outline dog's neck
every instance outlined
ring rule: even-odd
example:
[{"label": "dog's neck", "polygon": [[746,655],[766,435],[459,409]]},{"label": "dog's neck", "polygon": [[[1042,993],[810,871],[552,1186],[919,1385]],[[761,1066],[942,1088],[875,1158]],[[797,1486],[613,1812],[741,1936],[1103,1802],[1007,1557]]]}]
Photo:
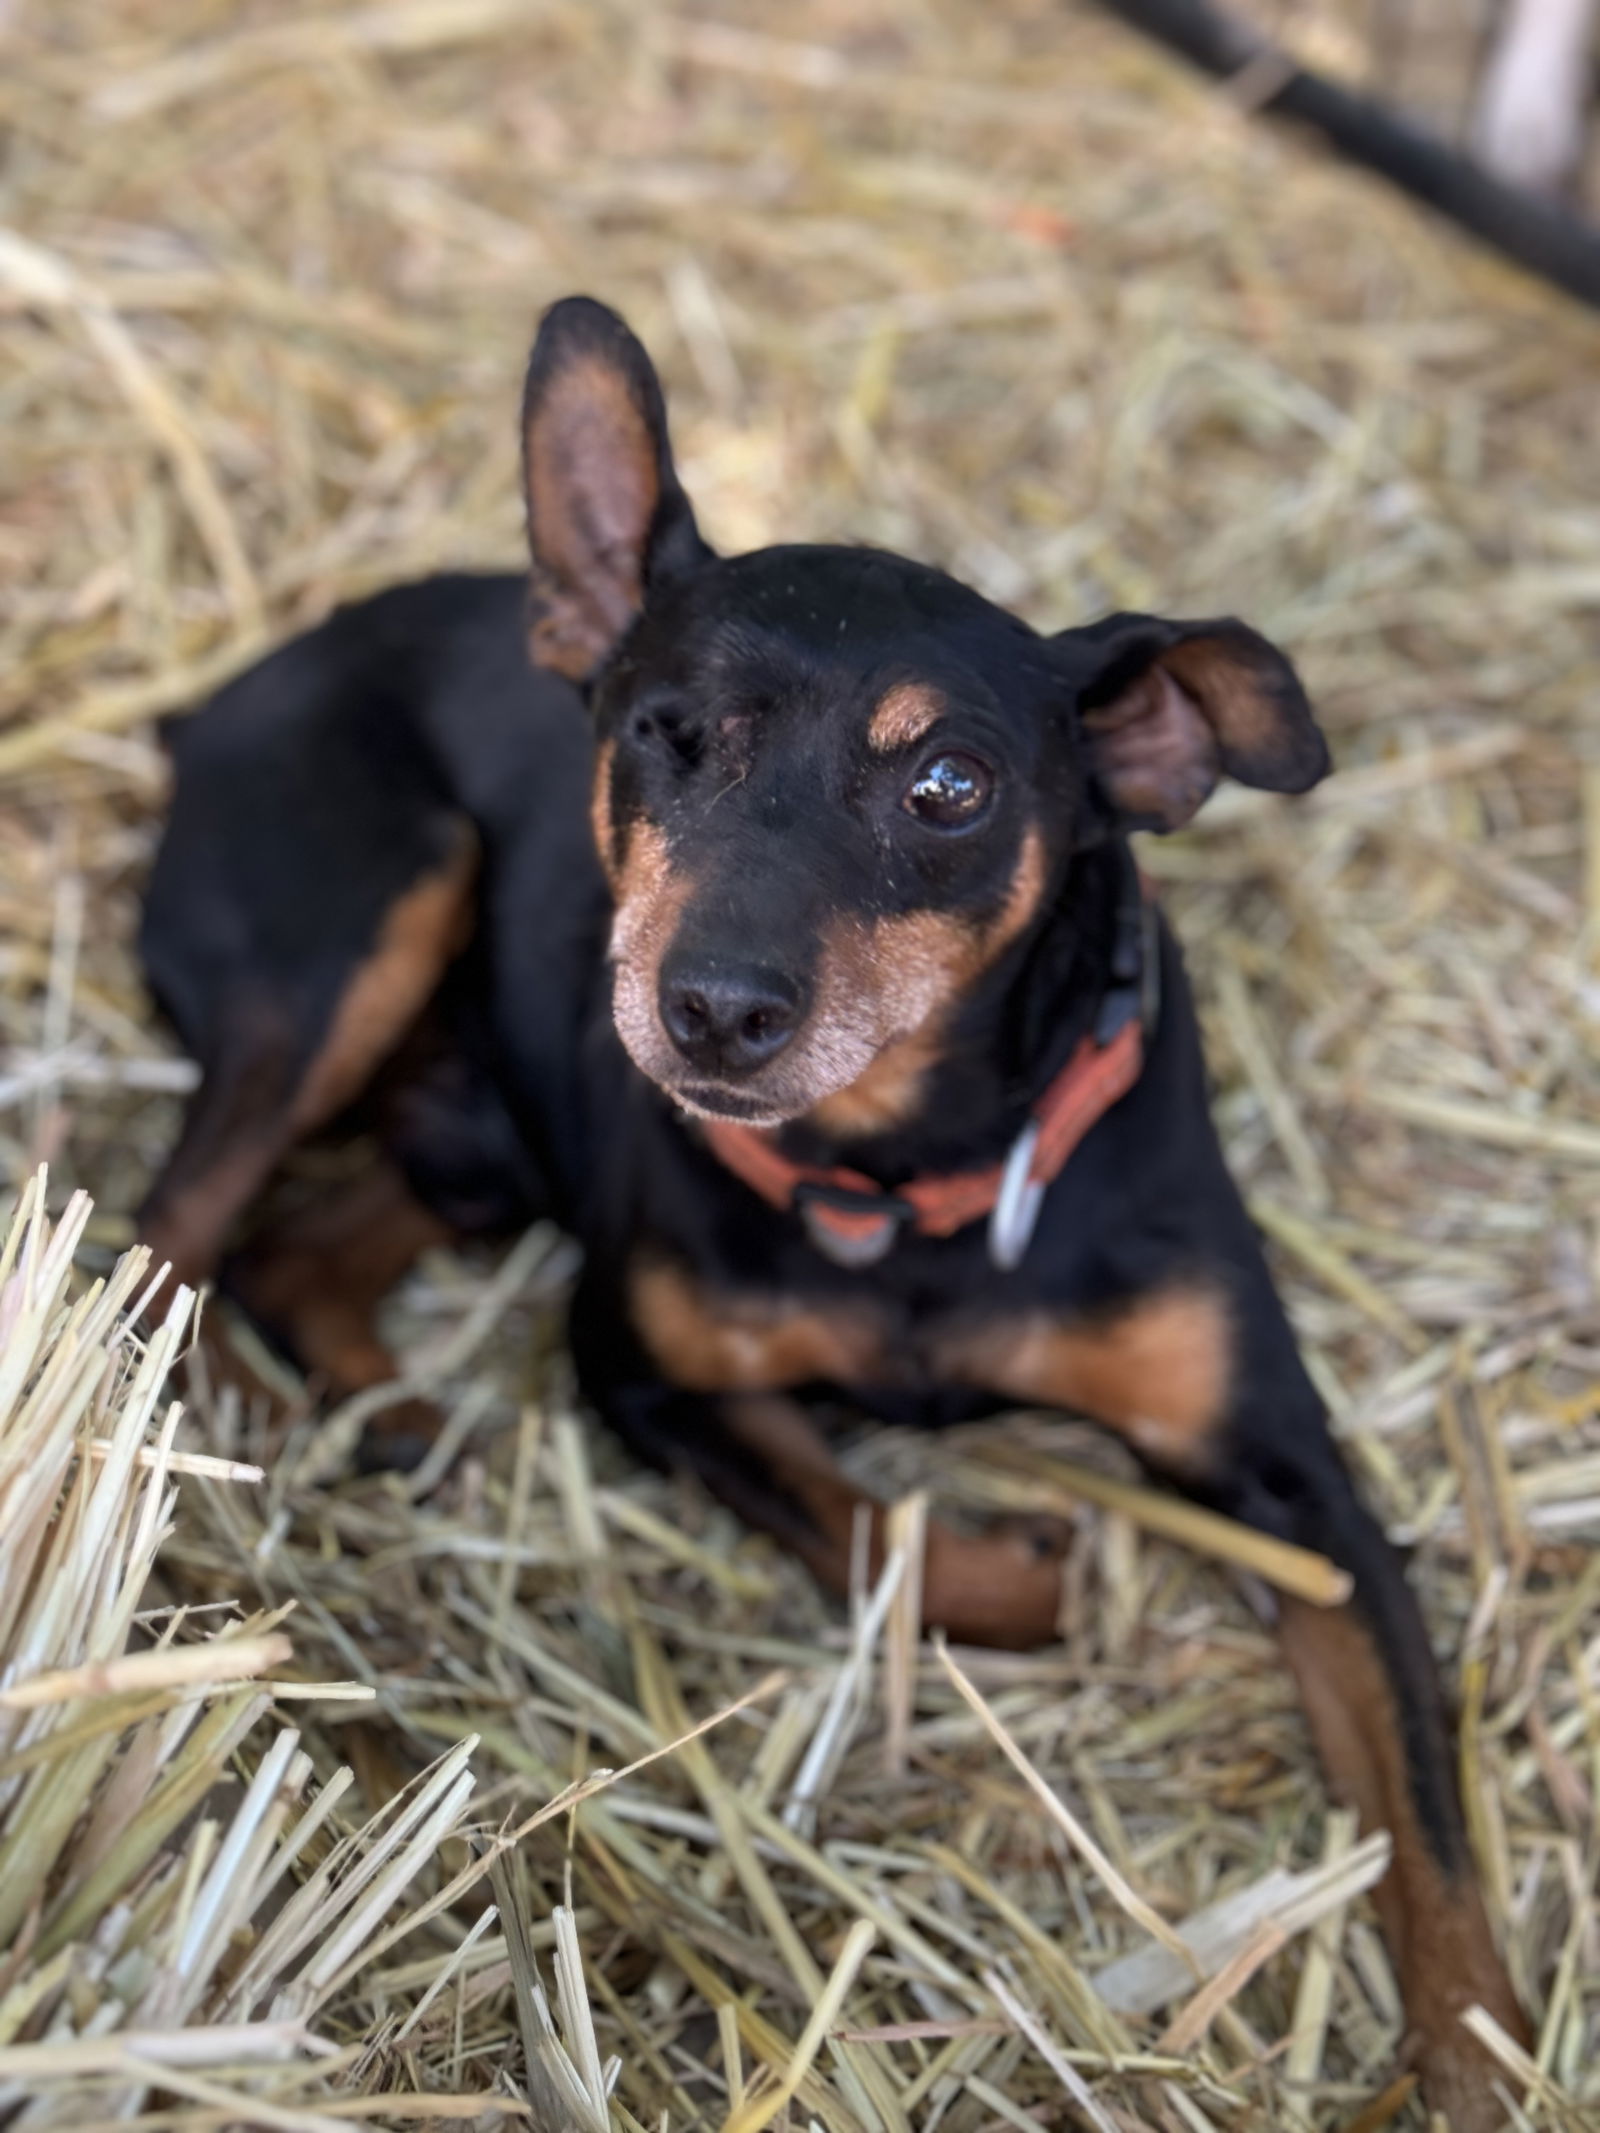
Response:
[{"label": "dog's neck", "polygon": [[782,1128],[778,1146],[793,1161],[824,1168],[845,1166],[891,1188],[913,1177],[980,1168],[1001,1158],[1026,1122],[1032,1106],[1093,1023],[1108,984],[1119,907],[1128,877],[1126,851],[1111,842],[1073,854],[1040,920],[982,978],[961,1004],[948,1030],[926,1043],[926,1065],[917,1078],[914,1108],[901,1120],[876,1130],[842,1132],[813,1116]]}]

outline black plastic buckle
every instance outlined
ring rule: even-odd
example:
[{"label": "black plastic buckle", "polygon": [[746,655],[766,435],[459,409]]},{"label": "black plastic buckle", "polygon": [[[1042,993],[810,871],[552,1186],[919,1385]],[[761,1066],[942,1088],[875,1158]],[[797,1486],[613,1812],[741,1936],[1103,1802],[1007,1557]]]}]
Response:
[{"label": "black plastic buckle", "polygon": [[1153,1031],[1159,1012],[1159,940],[1155,900],[1146,894],[1131,850],[1124,844],[1119,851],[1123,878],[1114,919],[1110,971],[1112,982],[1100,1005],[1093,1031],[1095,1042],[1104,1048],[1131,1019],[1139,1018],[1147,1035]]},{"label": "black plastic buckle", "polygon": [[1115,986],[1103,996],[1093,1028],[1094,1042],[1101,1048],[1107,1047],[1126,1024],[1142,1014],[1144,993],[1140,984]]}]

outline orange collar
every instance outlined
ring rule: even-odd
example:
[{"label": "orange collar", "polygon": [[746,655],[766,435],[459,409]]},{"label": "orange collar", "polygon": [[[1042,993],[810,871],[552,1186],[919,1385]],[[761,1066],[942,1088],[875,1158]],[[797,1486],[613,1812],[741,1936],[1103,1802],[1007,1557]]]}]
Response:
[{"label": "orange collar", "polygon": [[943,1238],[980,1219],[990,1218],[990,1255],[1003,1269],[1018,1265],[1030,1240],[1044,1193],[1093,1126],[1133,1087],[1142,1069],[1157,955],[1149,932],[1154,906],[1136,890],[1132,925],[1120,927],[1112,984],[1092,1033],[1084,1037],[1043,1093],[1007,1158],[982,1170],[918,1177],[891,1191],[851,1168],[803,1166],[783,1155],[768,1132],[724,1120],[702,1122],[704,1141],[724,1165],[776,1209],[797,1209],[814,1244],[827,1256],[846,1267],[864,1267],[884,1258],[903,1228],[925,1237]]}]

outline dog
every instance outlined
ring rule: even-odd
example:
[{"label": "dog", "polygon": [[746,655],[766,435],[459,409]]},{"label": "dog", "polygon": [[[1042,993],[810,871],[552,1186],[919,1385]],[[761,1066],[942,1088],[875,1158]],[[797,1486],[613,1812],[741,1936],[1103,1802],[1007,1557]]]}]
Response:
[{"label": "dog", "polygon": [[[372,1325],[377,1302],[426,1245],[553,1217],[583,1243],[570,1340],[585,1397],[644,1459],[689,1470],[843,1593],[861,1517],[881,1552],[881,1516],[836,1464],[820,1416],[841,1400],[859,1415],[936,1428],[1026,1404],[1085,1414],[1122,1438],[1151,1473],[1210,1507],[1327,1556],[1354,1580],[1346,1606],[1278,1599],[1277,1626],[1331,1784],[1394,1839],[1379,1897],[1429,2098],[1461,2133],[1499,2125],[1485,2061],[1458,2018],[1473,2002],[1527,2034],[1475,1885],[1441,1686],[1399,1562],[1353,1492],[1210,1122],[1197,1026],[1177,947],[1130,858],[1130,832],[1177,830],[1222,780],[1297,794],[1325,775],[1328,751],[1288,658],[1241,622],[1120,614],[1046,637],[940,571],[867,547],[782,545],[723,559],[704,543],[673,464],[660,385],[644,349],[611,310],[571,297],[544,316],[527,375],[522,427],[532,578],[445,576],[371,597],[276,652],[171,731],[175,796],[148,892],[142,947],[153,991],[202,1070],[180,1137],[143,1210],[140,1233],[181,1280],[221,1280],[303,1369],[340,1396],[394,1375]],[[1054,1634],[1061,1587],[1060,1534],[1026,1519],[975,1535],[929,1527],[924,1620],[965,1641],[1026,1648]],[[233,1246],[240,1222],[296,1143],[359,1129],[377,1158]],[[414,1402],[375,1418],[362,1449],[369,1465],[415,1465],[438,1418]]]}]

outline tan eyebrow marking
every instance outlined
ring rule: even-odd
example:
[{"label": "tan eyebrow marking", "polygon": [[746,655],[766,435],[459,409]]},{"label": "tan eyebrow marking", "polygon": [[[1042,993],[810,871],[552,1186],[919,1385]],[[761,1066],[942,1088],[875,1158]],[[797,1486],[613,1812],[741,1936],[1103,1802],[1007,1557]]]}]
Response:
[{"label": "tan eyebrow marking", "polygon": [[923,736],[945,712],[945,700],[937,689],[919,682],[901,682],[892,686],[876,704],[868,731],[869,745],[875,750],[886,753],[908,746]]}]

